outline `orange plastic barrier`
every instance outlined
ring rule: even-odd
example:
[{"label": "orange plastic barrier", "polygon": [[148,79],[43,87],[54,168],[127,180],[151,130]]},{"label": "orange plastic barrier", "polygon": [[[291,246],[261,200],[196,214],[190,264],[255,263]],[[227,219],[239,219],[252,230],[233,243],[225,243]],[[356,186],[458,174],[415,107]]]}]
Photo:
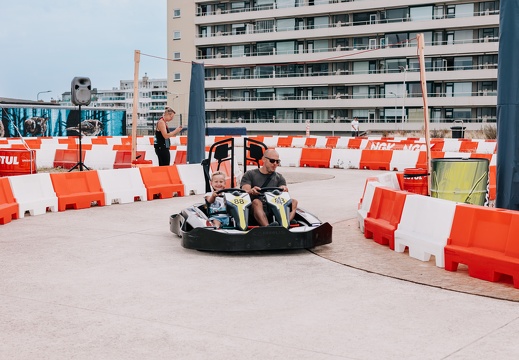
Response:
[{"label": "orange plastic barrier", "polygon": [[443,151],[444,143],[445,143],[443,139],[433,138],[435,139],[431,139],[430,144],[431,142],[431,151]]},{"label": "orange plastic barrier", "polygon": [[179,137],[180,143],[180,144],[186,146],[187,144],[188,139],[187,136],[181,136]]},{"label": "orange plastic barrier", "polygon": [[393,154],[393,150],[362,150],[361,155],[359,166],[360,169],[381,170],[390,170],[390,164]]},{"label": "orange plastic barrier", "polygon": [[187,164],[187,151],[185,150],[177,150],[175,155],[174,164]]},{"label": "orange plastic barrier", "polygon": [[107,137],[103,136],[95,138],[94,136],[91,140],[91,143],[97,145],[108,145]]},{"label": "orange plastic barrier", "polygon": [[358,205],[358,209],[360,209],[362,205],[364,198],[364,194],[365,194],[368,183],[369,182],[374,181],[378,181],[378,178],[376,177],[370,177],[366,178],[364,187],[361,198],[360,199]]},{"label": "orange plastic barrier", "polygon": [[428,176],[427,169],[419,168],[405,168],[403,174],[403,185],[401,188],[406,191],[422,195],[428,195]]},{"label": "orange plastic barrier", "polygon": [[112,147],[113,150],[116,151],[131,151],[132,149],[132,148],[131,144],[114,144]]},{"label": "orange plastic barrier", "polygon": [[292,142],[293,138],[292,136],[288,136],[286,137],[280,137],[278,138],[277,147],[290,147],[292,146]]},{"label": "orange plastic barrier", "polygon": [[9,180],[5,177],[0,178],[0,225],[2,225],[10,222],[14,219],[18,219],[19,211],[19,206],[16,202],[13,195]]},{"label": "orange plastic barrier", "polygon": [[61,173],[50,173],[51,180],[58,199],[58,211],[64,211],[67,209],[82,209],[91,207],[93,202],[96,202],[98,206],[105,206],[105,196],[100,184],[99,178],[96,170],[80,171]]},{"label": "orange plastic barrier", "polygon": [[469,140],[465,140],[461,142],[459,150],[461,152],[470,152],[472,153],[477,151],[478,143],[479,142]]},{"label": "orange plastic barrier", "polygon": [[[40,138],[34,138],[36,139],[30,138],[24,138],[24,141],[27,146],[31,149],[40,149],[41,147],[41,143],[42,143]],[[14,149],[26,149],[25,145],[22,143],[17,143],[15,144],[11,144],[11,148]]]},{"label": "orange plastic barrier", "polygon": [[496,198],[496,167],[497,166],[493,165],[489,167],[489,199],[491,200],[495,200]]},{"label": "orange plastic barrier", "polygon": [[[427,164],[426,157],[426,151],[420,151],[417,162],[416,167],[417,168],[428,168],[426,162]],[[443,158],[445,157],[445,153],[440,151],[431,151],[431,159],[438,158]]]},{"label": "orange plastic barrier", "polygon": [[354,138],[349,139],[348,144],[348,149],[360,149],[361,145],[363,139],[358,137]]},{"label": "orange plastic barrier", "polygon": [[384,187],[376,187],[369,212],[364,220],[364,236],[369,239],[373,238],[376,243],[383,245],[389,245],[390,249],[394,250],[394,233],[397,228],[400,221],[406,196],[414,196],[404,191],[396,190]]},{"label": "orange plastic barrier", "polygon": [[310,167],[323,168],[330,168],[330,161],[332,153],[332,149],[310,148],[302,148],[300,163],[300,167],[304,167],[306,166]]},{"label": "orange plastic barrier", "polygon": [[68,137],[64,137],[58,138],[58,143],[61,144],[76,144],[77,142],[77,136],[72,136]]},{"label": "orange plastic barrier", "polygon": [[[116,152],[116,155],[113,167],[114,169],[125,168],[131,168],[132,166],[132,162],[131,158],[132,152],[127,150],[120,150]],[[143,162],[144,163],[146,151],[136,151],[136,157],[138,157],[139,162]]]},{"label": "orange plastic barrier", "polygon": [[229,136],[217,135],[216,137],[215,135],[214,143],[225,140],[226,139],[233,138],[233,136]]},{"label": "orange plastic barrier", "polygon": [[[79,153],[78,149],[56,149],[55,154],[53,165],[55,168],[60,167],[64,169],[70,169],[79,162]],[[82,159],[86,158],[85,157],[86,150],[82,149]]]},{"label": "orange plastic barrier", "polygon": [[[75,150],[77,151],[79,148],[79,144],[68,144],[66,149]],[[92,144],[82,144],[82,150],[91,150],[92,148]]]},{"label": "orange plastic barrier", "polygon": [[332,137],[327,137],[326,145],[326,148],[335,148],[340,137],[336,136]]},{"label": "orange plastic barrier", "polygon": [[307,137],[305,141],[305,147],[315,147],[317,142],[317,138],[313,137]]},{"label": "orange plastic barrier", "polygon": [[445,259],[445,269],[449,271],[457,271],[459,263],[467,265],[469,276],[493,282],[499,281],[504,274],[513,277],[514,288],[519,288],[519,243],[516,238],[519,231],[519,212],[467,204],[457,204],[455,212],[451,232],[444,249]]},{"label": "orange plastic barrier", "polygon": [[177,167],[174,164],[169,166],[163,166],[141,167],[139,168],[143,182],[147,192],[147,199],[152,200],[155,198],[171,198],[175,193],[179,196],[184,196],[185,190],[180,178]]},{"label": "orange plastic barrier", "polygon": [[126,137],[121,137],[121,145],[130,146],[131,148],[132,142],[132,137],[130,136]]}]

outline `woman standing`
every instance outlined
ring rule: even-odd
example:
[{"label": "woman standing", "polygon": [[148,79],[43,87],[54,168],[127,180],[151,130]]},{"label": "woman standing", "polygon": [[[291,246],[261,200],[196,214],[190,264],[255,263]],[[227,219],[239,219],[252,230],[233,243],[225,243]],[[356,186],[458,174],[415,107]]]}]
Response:
[{"label": "woman standing", "polygon": [[168,128],[167,123],[173,119],[175,112],[171,107],[165,107],[165,110],[162,116],[157,123],[156,127],[154,144],[155,152],[158,158],[159,166],[166,166],[170,165],[170,142],[169,138],[176,136],[182,129],[181,125],[177,127],[174,131],[170,132]]}]

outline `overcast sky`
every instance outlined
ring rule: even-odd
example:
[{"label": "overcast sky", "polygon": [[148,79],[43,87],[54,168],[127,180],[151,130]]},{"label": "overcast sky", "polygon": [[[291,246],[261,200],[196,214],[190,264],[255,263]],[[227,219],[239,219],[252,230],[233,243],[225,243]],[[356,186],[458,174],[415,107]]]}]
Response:
[{"label": "overcast sky", "polygon": [[[79,76],[89,77],[94,88],[103,89],[111,89],[119,86],[119,80],[132,80],[134,76],[134,51],[139,50],[143,53],[166,58],[167,0],[7,0],[2,2],[0,13],[0,97],[33,100],[37,99],[38,92],[50,90],[53,92],[40,94],[38,99],[47,101],[60,98],[63,92],[70,91],[71,82],[74,77]],[[167,78],[167,61],[141,56],[139,76],[141,79],[145,72],[151,78]]]}]

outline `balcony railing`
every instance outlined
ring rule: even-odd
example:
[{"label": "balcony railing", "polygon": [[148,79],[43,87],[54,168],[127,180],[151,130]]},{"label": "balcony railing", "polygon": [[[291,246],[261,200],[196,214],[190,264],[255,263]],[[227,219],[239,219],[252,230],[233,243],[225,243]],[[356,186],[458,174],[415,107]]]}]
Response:
[{"label": "balcony railing", "polygon": [[338,21],[334,23],[315,25],[302,25],[286,27],[279,27],[273,24],[272,28],[255,28],[250,26],[239,30],[235,29],[231,31],[224,31],[216,30],[211,33],[204,32],[197,35],[198,38],[203,38],[221,36],[231,36],[249,34],[257,34],[277,32],[299,31],[332,28],[348,26],[361,26],[383,24],[426,21],[463,18],[479,16],[499,15],[499,10],[493,10],[495,11],[473,12],[475,13],[456,14],[456,18],[449,14],[444,14],[439,16],[419,18],[415,17],[384,19],[380,19],[378,18],[365,21],[352,21],[344,22]]},{"label": "balcony railing", "polygon": [[[199,8],[196,16],[202,16],[221,15],[237,13],[244,13],[260,11],[266,11],[270,10],[312,6],[321,5],[335,4],[349,2],[361,2],[367,0],[314,0],[312,5],[308,4],[305,4],[305,1],[301,0],[294,4],[278,4],[275,2],[271,5],[261,5],[248,7],[223,10],[217,8],[211,11],[203,11]],[[498,14],[500,10],[486,10],[488,11],[476,12],[472,12],[464,14],[456,14],[456,17],[481,16],[485,16]],[[443,14],[441,15],[434,15],[434,19],[454,18],[453,14]],[[398,19],[398,18],[390,19],[383,19],[391,22],[400,20],[401,21],[410,21],[409,18]],[[357,24],[364,24],[366,23],[370,24],[374,23],[369,21],[367,22],[357,22]],[[429,16],[426,20],[430,20]]]},{"label": "balcony railing", "polygon": [[[385,69],[371,70],[357,70],[353,71],[347,70],[323,71],[316,71],[304,73],[296,72],[286,72],[280,73],[240,75],[222,75],[210,76],[205,78],[206,81],[215,80],[236,80],[245,79],[249,80],[253,79],[280,78],[305,77],[328,76],[357,75],[377,74],[400,73],[400,69],[396,68],[383,68]],[[480,70],[497,69],[497,63],[493,63],[491,64],[463,65],[426,67],[425,72],[449,71]],[[407,72],[419,72],[419,68],[409,68]]]},{"label": "balcony railing", "polygon": [[[348,46],[339,45],[332,47],[305,49],[301,51],[297,50],[278,50],[274,48],[268,51],[253,51],[246,53],[241,51],[234,53],[224,53],[218,52],[214,54],[206,55],[197,55],[197,59],[208,59],[231,58],[253,57],[260,56],[287,55],[309,54],[314,53],[335,52],[358,51],[373,50],[408,47],[416,47],[417,43],[416,40],[411,39],[395,44],[360,44]],[[453,45],[451,46],[466,44],[499,42],[499,37],[484,37],[482,38],[467,39],[447,41],[439,41],[425,42],[425,46],[440,46]]]},{"label": "balcony railing", "polygon": [[[402,98],[403,94],[397,94],[397,96],[387,96],[391,94],[369,94],[365,93],[359,94],[347,94],[337,93],[332,95],[320,95],[314,94],[310,96],[304,95],[281,95],[273,94],[269,96],[253,96],[243,97],[233,96],[229,97],[223,96],[218,96],[210,98],[206,98],[206,102],[236,102],[251,101],[255,102],[266,101],[287,101],[316,100],[365,99],[395,99]],[[486,96],[497,96],[497,90],[480,90],[476,92],[453,92],[428,93],[428,98],[445,97],[463,97]],[[421,93],[408,92],[404,98],[416,98],[423,97]]]}]

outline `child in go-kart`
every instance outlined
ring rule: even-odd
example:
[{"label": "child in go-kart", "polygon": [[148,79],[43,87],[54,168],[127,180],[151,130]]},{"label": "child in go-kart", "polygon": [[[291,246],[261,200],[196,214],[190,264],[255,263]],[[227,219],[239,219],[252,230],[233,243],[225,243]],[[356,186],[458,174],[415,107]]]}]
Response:
[{"label": "child in go-kart", "polygon": [[209,192],[205,194],[205,199],[208,204],[208,213],[209,219],[216,228],[219,228],[223,226],[229,226],[229,216],[226,212],[226,208],[225,203],[223,198],[216,193],[219,191],[225,189],[225,175],[222,171],[217,171],[212,174],[210,184],[213,189],[213,192]]}]

